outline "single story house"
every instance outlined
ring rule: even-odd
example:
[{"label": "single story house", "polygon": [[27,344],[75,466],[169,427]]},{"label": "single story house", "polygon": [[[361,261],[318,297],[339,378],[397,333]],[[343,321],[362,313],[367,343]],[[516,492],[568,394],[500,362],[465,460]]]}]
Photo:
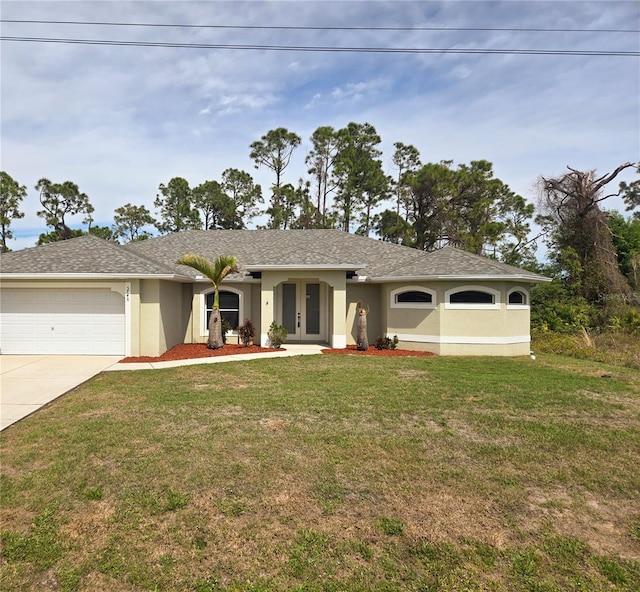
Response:
[{"label": "single story house", "polygon": [[[288,342],[318,342],[337,349],[355,343],[357,301],[369,306],[368,337],[372,344],[378,336],[398,337],[399,347],[430,351],[443,355],[527,355],[530,350],[530,287],[548,278],[450,247],[428,252],[332,230],[192,230],[119,246],[90,235],[0,255],[1,354],[105,354],[127,356],[157,356],[179,343],[205,342],[213,297],[210,281],[191,268],[175,264],[182,254],[195,253],[213,260],[220,255],[236,256],[240,272],[227,276],[221,287],[221,312],[234,329],[247,318],[258,328],[261,345],[267,346],[269,327],[274,320],[288,330]],[[230,342],[238,338],[234,330],[227,335]]]}]

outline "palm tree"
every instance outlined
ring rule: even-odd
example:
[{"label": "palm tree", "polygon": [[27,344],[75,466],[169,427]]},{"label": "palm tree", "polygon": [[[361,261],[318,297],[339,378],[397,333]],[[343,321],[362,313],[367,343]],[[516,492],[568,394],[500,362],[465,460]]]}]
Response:
[{"label": "palm tree", "polygon": [[369,306],[365,306],[362,301],[358,301],[356,306],[357,312],[357,350],[362,351],[368,351],[369,345],[367,331],[367,317],[369,313]]},{"label": "palm tree", "polygon": [[224,343],[222,333],[222,321],[219,309],[219,287],[223,279],[230,273],[237,272],[236,258],[231,256],[219,256],[213,262],[199,255],[191,254],[184,254],[176,263],[191,267],[206,276],[212,283],[214,290],[213,308],[209,322],[209,335],[207,347],[211,349],[218,349],[223,347]]}]

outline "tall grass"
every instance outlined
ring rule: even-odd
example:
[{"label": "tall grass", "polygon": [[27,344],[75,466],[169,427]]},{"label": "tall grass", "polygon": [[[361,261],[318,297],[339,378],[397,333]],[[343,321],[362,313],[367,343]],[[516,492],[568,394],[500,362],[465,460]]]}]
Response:
[{"label": "tall grass", "polygon": [[552,353],[574,357],[578,359],[584,359],[624,366],[629,368],[640,369],[640,335],[622,331],[590,332],[583,328],[581,332],[576,334],[570,334],[534,331],[532,335],[533,339],[532,348],[535,352]]}]

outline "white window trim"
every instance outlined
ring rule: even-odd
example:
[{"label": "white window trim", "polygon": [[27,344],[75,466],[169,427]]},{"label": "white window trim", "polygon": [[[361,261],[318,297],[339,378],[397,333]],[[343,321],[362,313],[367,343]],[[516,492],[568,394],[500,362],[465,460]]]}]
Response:
[{"label": "white window trim", "polygon": [[[465,286],[459,286],[446,291],[445,294],[445,309],[456,310],[499,310],[501,305],[500,302],[500,291],[481,285],[467,285]],[[492,304],[470,303],[451,303],[450,300],[451,295],[462,291],[476,291],[490,293],[493,297],[494,301]]]},{"label": "white window trim", "polygon": [[[437,305],[436,291],[420,286],[402,286],[404,287],[394,289],[390,293],[390,308],[411,309],[435,309]],[[414,291],[426,293],[431,295],[432,299],[432,303],[398,303],[396,300],[396,296],[400,293]]]},{"label": "white window trim", "polygon": [[[208,327],[206,321],[206,314],[207,310],[206,301],[208,295],[214,292],[213,288],[210,288],[200,294],[200,336],[203,337],[208,336]],[[222,292],[226,291],[236,293],[239,297],[239,322],[242,323],[244,318],[243,313],[243,292],[240,290],[232,287],[224,286],[218,291]],[[236,336],[237,334],[236,328],[234,328],[226,334],[229,335]]]},{"label": "white window trim", "polygon": [[[530,308],[530,295],[528,291],[520,287],[516,287],[509,290],[507,294],[506,304],[508,310],[526,310]],[[525,297],[525,304],[509,304],[509,298],[510,294],[514,292],[521,292]]]}]

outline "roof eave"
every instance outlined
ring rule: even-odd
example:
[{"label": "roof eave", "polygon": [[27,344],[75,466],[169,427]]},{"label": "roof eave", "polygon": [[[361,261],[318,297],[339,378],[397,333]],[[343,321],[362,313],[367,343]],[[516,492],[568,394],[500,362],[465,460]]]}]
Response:
[{"label": "roof eave", "polygon": [[305,271],[311,271],[315,270],[324,271],[354,271],[363,268],[365,264],[310,264],[306,265],[294,264],[289,265],[276,264],[272,265],[243,265],[242,269],[250,272],[259,271],[294,271],[298,270]]},{"label": "roof eave", "polygon": [[371,282],[396,282],[419,281],[517,281],[531,283],[551,282],[551,278],[540,276],[534,277],[527,275],[514,274],[510,275],[468,274],[444,275],[432,275],[394,276],[380,276],[375,278],[371,278]]},{"label": "roof eave", "polygon": [[193,278],[186,276],[175,274],[158,274],[104,273],[9,273],[5,272],[0,274],[0,278],[7,280],[103,280],[158,279],[188,282],[193,282]]}]

